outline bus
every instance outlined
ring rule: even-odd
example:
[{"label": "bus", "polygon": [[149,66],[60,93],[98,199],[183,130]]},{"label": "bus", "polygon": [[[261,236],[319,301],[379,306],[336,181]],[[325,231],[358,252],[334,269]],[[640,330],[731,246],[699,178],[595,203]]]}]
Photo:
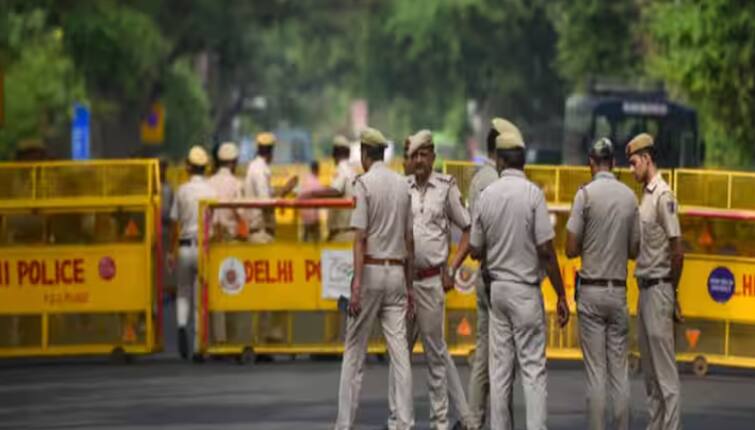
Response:
[{"label": "bus", "polygon": [[654,136],[657,153],[657,162],[660,167],[668,168],[701,166],[704,158],[704,150],[698,135],[697,112],[691,107],[669,100],[665,90],[662,85],[655,84],[655,88],[633,88],[623,85],[590,82],[587,93],[570,95],[567,100],[565,110],[564,137],[562,141],[563,164],[579,165],[584,164],[589,145],[598,137],[609,137],[614,144],[616,151],[616,161],[618,165],[628,165],[624,149],[626,145],[632,137],[642,132],[646,132]]}]

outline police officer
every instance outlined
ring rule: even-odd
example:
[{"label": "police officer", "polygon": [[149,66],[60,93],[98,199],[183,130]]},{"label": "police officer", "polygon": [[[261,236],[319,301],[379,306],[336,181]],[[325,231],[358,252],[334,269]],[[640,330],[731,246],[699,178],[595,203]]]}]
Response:
[{"label": "police officer", "polygon": [[546,336],[544,307],[540,285],[542,269],[544,268],[558,297],[557,310],[559,323],[562,327],[568,322],[569,313],[559,267],[552,242],[554,235],[543,193],[536,185],[528,180],[523,172],[525,160],[524,142],[517,133],[506,131],[496,137],[497,167],[502,177],[484,189],[477,204],[470,238],[473,256],[485,255],[485,263],[491,279],[490,362],[491,400],[491,429],[506,429],[510,427],[509,402],[515,357],[519,361],[525,396],[527,429],[540,430],[546,428],[546,387],[545,350]]},{"label": "police officer", "polygon": [[[171,260],[177,262],[177,290],[176,305],[179,353],[183,359],[188,358],[190,349],[190,339],[194,329],[188,325],[190,321],[197,321],[193,318],[196,291],[195,286],[197,275],[198,244],[197,240],[199,228],[199,200],[215,198],[216,194],[212,187],[208,184],[203,175],[208,162],[208,155],[202,147],[194,146],[190,151],[186,161],[186,167],[190,178],[188,182],[180,186],[176,194],[170,214],[173,225],[174,240],[170,240],[174,247]],[[179,249],[174,249],[177,244]]]},{"label": "police officer", "polygon": [[[274,189],[271,184],[271,171],[269,166],[272,162],[274,147],[277,141],[275,135],[268,132],[257,134],[256,140],[257,146],[257,156],[249,163],[244,184],[244,197],[252,199],[266,199],[284,196],[293,190],[299,180],[296,176],[289,178],[285,185],[279,189]],[[268,243],[273,240],[275,227],[274,211],[270,209],[250,209],[249,214],[249,242],[261,244]]]},{"label": "police officer", "polygon": [[[216,172],[208,181],[211,187],[216,191],[218,199],[225,200],[232,200],[242,198],[243,184],[235,175],[235,171],[239,153],[238,146],[232,142],[225,142],[218,147],[217,156],[218,168]],[[239,236],[239,230],[244,230],[239,228],[239,224],[244,223],[238,210],[224,208],[215,210],[213,216],[213,222],[220,231],[224,239],[232,239]]]},{"label": "police officer", "polygon": [[[243,184],[235,175],[236,166],[239,153],[237,145],[232,142],[226,142],[220,145],[216,153],[217,159],[217,172],[207,181],[214,190],[218,199],[223,200],[232,200],[241,198],[242,194]],[[220,208],[213,211],[213,224],[219,236],[226,240],[231,240],[243,236],[243,228],[245,224],[238,209]],[[227,341],[226,334],[225,312],[212,312],[212,319],[214,340],[221,343]]]},{"label": "police officer", "polygon": [[[468,253],[470,220],[467,212],[463,205],[460,192],[452,176],[437,173],[432,170],[435,159],[434,144],[430,130],[423,130],[410,137],[410,145],[407,152],[413,174],[408,177],[409,191],[412,198],[413,226],[415,249],[415,278],[413,288],[416,300],[416,320],[408,322],[408,335],[409,351],[412,351],[417,339],[421,336],[429,374],[428,380],[430,400],[430,424],[433,429],[449,429],[448,414],[449,396],[462,420],[456,427],[465,426],[470,414],[462,384],[453,360],[448,351],[444,336],[445,309],[444,292],[453,289],[455,274]],[[448,252],[450,245],[451,224],[456,225],[463,233],[452,264],[448,266]],[[389,386],[389,406],[395,408],[393,393]],[[394,428],[394,409],[387,427]]]},{"label": "police officer", "polygon": [[339,408],[335,429],[353,429],[368,342],[375,321],[380,320],[386,341],[393,371],[397,409],[397,429],[409,429],[413,421],[412,382],[409,355],[406,339],[406,318],[412,317],[413,309],[412,291],[414,247],[413,241],[411,200],[406,179],[389,169],[383,162],[387,141],[378,130],[367,128],[360,135],[362,164],[366,173],[355,180],[356,206],[352,214],[351,225],[355,230],[354,249],[354,275],[352,280],[346,336],[339,391]]},{"label": "police officer", "polygon": [[[482,283],[477,284],[476,292],[477,318],[475,353],[470,373],[469,388],[470,428],[480,428],[484,425],[490,387],[489,382],[488,356],[489,352],[489,320],[490,304],[489,299],[490,279],[483,260],[481,265]],[[486,138],[487,150],[487,156],[471,180],[469,190],[469,203],[470,211],[473,215],[480,195],[485,188],[500,177],[496,167],[496,138],[503,132],[508,131],[519,135],[519,130],[510,122],[502,118],[494,118],[491,122],[491,127]],[[513,396],[509,395],[509,418],[511,427],[513,428]]]},{"label": "police officer", "polygon": [[614,428],[628,430],[630,391],[628,376],[628,343],[629,319],[626,301],[627,260],[637,256],[640,238],[639,216],[636,197],[633,192],[613,175],[614,152],[612,142],[606,138],[601,138],[594,142],[589,151],[589,164],[593,180],[579,189],[575,196],[567,226],[566,256],[570,258],[581,257],[581,266],[576,287],[578,291],[577,305],[580,342],[586,368],[588,415],[589,429],[600,430],[606,428],[606,403],[609,398],[612,404]]},{"label": "police officer", "polygon": [[635,271],[639,288],[638,319],[638,335],[650,417],[647,429],[680,429],[680,385],[675,358],[674,335],[674,320],[681,321],[681,310],[676,296],[684,260],[681,237],[681,231],[677,213],[677,202],[667,183],[663,179],[655,164],[656,153],[652,136],[642,133],[633,138],[626,146],[626,154],[636,180],[644,186],[639,212],[641,224],[641,243]]},{"label": "police officer", "polygon": [[[353,182],[356,177],[356,173],[349,162],[351,151],[349,141],[343,136],[340,135],[335,137],[333,144],[333,158],[336,165],[336,171],[330,186],[318,191],[313,191],[306,194],[300,194],[299,198],[311,198],[315,197],[334,198],[353,198]],[[350,226],[351,211],[348,209],[331,209],[328,215],[328,241],[333,242],[352,242],[354,237],[352,228]]]}]

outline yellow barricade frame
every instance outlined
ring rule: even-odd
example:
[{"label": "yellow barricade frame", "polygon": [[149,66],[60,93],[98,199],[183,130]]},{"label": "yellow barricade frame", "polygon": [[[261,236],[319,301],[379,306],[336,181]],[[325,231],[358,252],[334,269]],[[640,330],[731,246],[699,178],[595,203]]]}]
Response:
[{"label": "yellow barricade frame", "polygon": [[[158,160],[132,160],[59,161],[12,163],[0,163],[0,180],[11,186],[0,192],[1,231],[14,230],[7,224],[13,217],[22,218],[28,213],[40,215],[44,221],[42,229],[43,242],[15,243],[8,235],[0,246],[0,267],[5,285],[0,290],[0,317],[8,325],[9,334],[23,322],[30,322],[40,330],[39,340],[17,345],[0,345],[0,357],[106,354],[146,354],[159,350],[162,341],[160,334],[162,306],[160,236],[160,191]],[[72,217],[80,228],[89,218],[95,221],[91,243],[50,244],[48,240],[57,240],[50,219],[55,216]],[[97,220],[111,216],[108,231],[128,239],[115,242],[97,237]],[[114,324],[120,333],[103,332],[103,324]],[[126,231],[119,233],[118,221],[111,218],[121,216]],[[89,331],[78,333],[70,327],[84,327]],[[98,339],[94,342],[84,338],[91,335]]]}]

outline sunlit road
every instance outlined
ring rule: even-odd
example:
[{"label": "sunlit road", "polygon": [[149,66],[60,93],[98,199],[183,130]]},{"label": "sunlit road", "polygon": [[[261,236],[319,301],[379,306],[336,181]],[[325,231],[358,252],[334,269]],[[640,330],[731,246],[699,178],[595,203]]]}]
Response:
[{"label": "sunlit road", "polygon": [[[16,429],[330,429],[335,418],[339,362],[314,362],[303,358],[293,361],[287,358],[273,363],[240,366],[230,361],[212,361],[199,365],[180,362],[171,356],[143,358],[129,365],[109,364],[106,359],[0,361],[0,428]],[[718,430],[753,429],[755,420],[755,374],[714,370],[714,374],[701,379],[687,374],[683,375],[683,421],[685,429],[711,429]],[[549,429],[585,429],[583,375],[579,362],[551,364],[549,375]],[[385,398],[387,366],[372,359],[367,369],[357,428],[380,429],[388,408]],[[415,403],[419,428],[427,428],[428,409],[423,362],[415,360]],[[645,424],[644,395],[641,380],[636,376],[632,382],[632,428],[641,429]],[[524,428],[524,409],[521,387],[517,387],[515,404],[517,428]],[[468,378],[468,366],[459,363],[464,381]]]}]

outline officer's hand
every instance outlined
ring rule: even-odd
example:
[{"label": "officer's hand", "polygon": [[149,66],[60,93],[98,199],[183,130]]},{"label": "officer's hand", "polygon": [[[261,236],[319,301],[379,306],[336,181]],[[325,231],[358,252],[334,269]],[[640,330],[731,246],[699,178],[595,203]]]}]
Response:
[{"label": "officer's hand", "polygon": [[348,311],[349,316],[353,317],[357,317],[361,311],[360,288],[360,282],[355,278],[353,277],[351,287],[351,294],[349,302]]},{"label": "officer's hand", "polygon": [[174,253],[169,253],[167,256],[167,262],[166,260],[168,270],[171,272],[174,272],[176,267],[176,257]]},{"label": "officer's hand", "polygon": [[415,319],[416,313],[415,303],[414,296],[413,292],[410,291],[407,295],[407,320],[413,321]]},{"label": "officer's hand", "polygon": [[454,289],[455,283],[455,282],[448,270],[447,272],[445,269],[442,273],[442,284],[444,292],[448,292]]},{"label": "officer's hand", "polygon": [[673,317],[675,322],[678,323],[682,323],[685,321],[684,318],[680,304],[679,300],[675,299],[674,313]]},{"label": "officer's hand", "polygon": [[357,294],[352,293],[349,303],[349,309],[348,307],[349,316],[353,317],[357,317],[360,314],[361,310],[361,305],[359,295]]},{"label": "officer's hand", "polygon": [[559,297],[557,304],[557,313],[559,326],[562,328],[565,327],[569,320],[570,316],[570,311],[565,297]]}]

